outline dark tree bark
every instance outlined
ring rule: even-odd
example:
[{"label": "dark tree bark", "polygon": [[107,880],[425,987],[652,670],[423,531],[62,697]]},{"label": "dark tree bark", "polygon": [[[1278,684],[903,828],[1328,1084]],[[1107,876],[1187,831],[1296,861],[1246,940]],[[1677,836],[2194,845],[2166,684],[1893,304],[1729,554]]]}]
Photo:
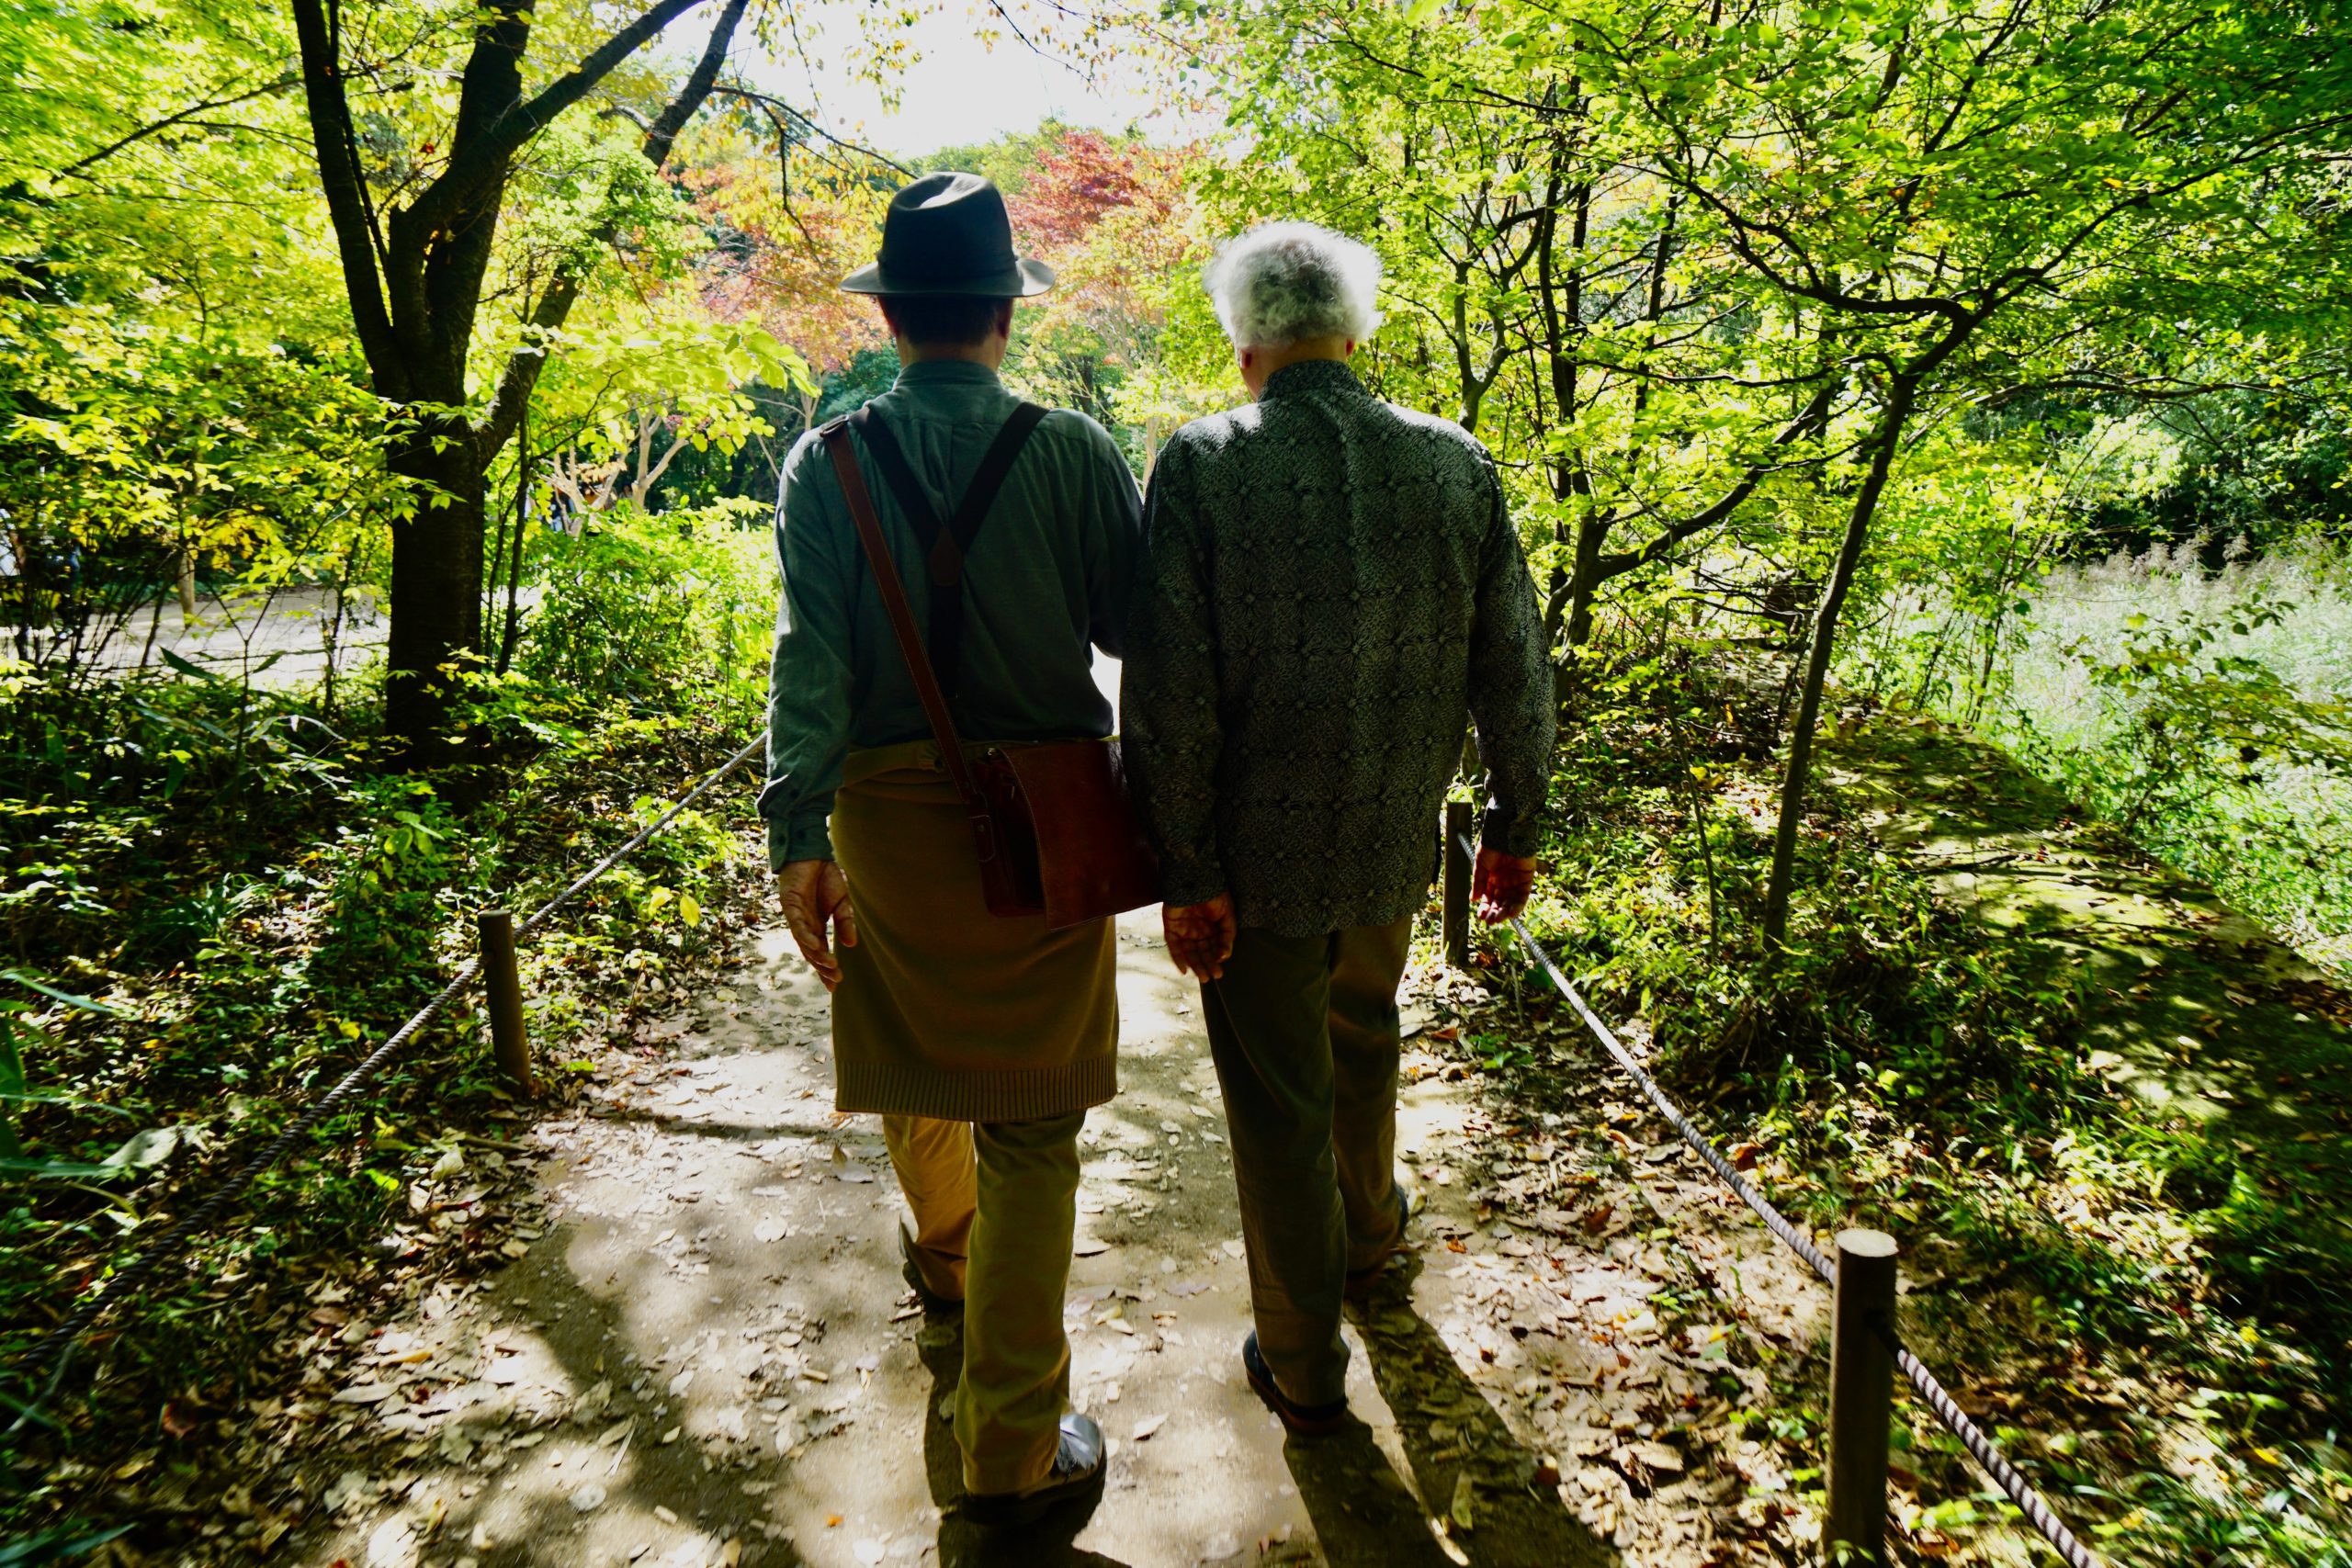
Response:
[{"label": "dark tree bark", "polygon": [[1779,810],[1762,923],[1769,951],[1784,945],[1792,893],[1795,840],[1808,784],[1812,745],[1842,606],[1858,567],[1892,465],[1916,402],[1921,374],[1915,371],[1894,377],[1869,447],[1869,466],[1854,497],[1833,568],[1817,605],[1808,639],[1806,661],[1780,793]]},{"label": "dark tree bark", "polygon": [[[343,67],[339,6],[327,0],[290,0],[313,146],[356,332],[378,395],[407,408],[387,456],[390,470],[406,482],[413,508],[393,525],[387,721],[412,766],[441,757],[454,674],[481,650],[488,470],[515,430],[545,358],[530,342],[506,364],[488,409],[469,413],[465,375],[498,224],[515,160],[542,129],[700,0],[659,0],[527,100],[522,86],[532,21],[528,0],[487,0],[478,12],[444,170],[405,207],[379,213],[361,164]],[[710,94],[750,0],[725,0],[703,54],[683,88],[646,133],[641,150],[659,169],[683,127]],[[526,316],[541,331],[560,326],[577,299],[587,261],[560,268]]]}]

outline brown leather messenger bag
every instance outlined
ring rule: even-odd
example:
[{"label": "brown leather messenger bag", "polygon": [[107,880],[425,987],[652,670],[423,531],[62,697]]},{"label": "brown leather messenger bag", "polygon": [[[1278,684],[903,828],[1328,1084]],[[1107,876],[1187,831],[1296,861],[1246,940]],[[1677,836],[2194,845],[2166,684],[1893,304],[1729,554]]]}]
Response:
[{"label": "brown leather messenger bag", "polygon": [[[989,913],[1008,917],[1043,916],[1057,930],[1150,904],[1159,898],[1157,864],[1129,798],[1116,739],[1086,739],[989,748],[978,759],[967,759],[933,659],[955,678],[960,649],[964,558],[1023,443],[1046,411],[1024,402],[993,442],[953,517],[943,525],[886,423],[865,407],[820,429],[883,604],[948,773],[967,813]],[[932,605],[931,651],[927,652],[863,478],[849,433],[862,436],[927,553]]]}]

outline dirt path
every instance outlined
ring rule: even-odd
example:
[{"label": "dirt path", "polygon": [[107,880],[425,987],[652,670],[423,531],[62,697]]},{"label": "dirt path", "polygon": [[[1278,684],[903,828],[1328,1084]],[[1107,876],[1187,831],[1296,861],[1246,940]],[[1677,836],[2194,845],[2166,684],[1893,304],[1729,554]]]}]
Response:
[{"label": "dirt path", "polygon": [[[775,931],[723,986],[663,1028],[671,1042],[599,1077],[582,1114],[537,1126],[544,1215],[520,1214],[512,1266],[477,1287],[440,1287],[385,1323],[330,1324],[301,1398],[313,1425],[300,1562],[405,1568],[413,1564],[1075,1563],[1172,1568],[1204,1562],[1558,1565],[1732,1562],[1747,1489],[1711,1462],[1741,1448],[1735,1412],[1742,1335],[1785,1348],[1811,1337],[1816,1305],[1691,1169],[1603,1122],[1498,1138],[1439,1029],[1410,1053],[1401,1144],[1432,1201],[1420,1255],[1356,1325],[1352,1401],[1368,1424],[1353,1437],[1290,1446],[1238,1375],[1247,1303],[1221,1112],[1191,988],[1177,980],[1147,915],[1122,929],[1123,1095],[1087,1123],[1080,1243],[1069,1303],[1076,1397],[1115,1441],[1104,1497],[1091,1519],[1015,1540],[985,1536],[958,1520],[953,1439],[936,1412],[956,1372],[956,1336],[916,1313],[895,1266],[896,1190],[873,1122],[831,1114],[823,995]],[[1648,1298],[1699,1269],[1737,1306],[1706,1333],[1668,1332]],[[1535,1188],[1571,1188],[1576,1218]],[[472,1173],[451,1168],[443,1184],[458,1199]]]}]

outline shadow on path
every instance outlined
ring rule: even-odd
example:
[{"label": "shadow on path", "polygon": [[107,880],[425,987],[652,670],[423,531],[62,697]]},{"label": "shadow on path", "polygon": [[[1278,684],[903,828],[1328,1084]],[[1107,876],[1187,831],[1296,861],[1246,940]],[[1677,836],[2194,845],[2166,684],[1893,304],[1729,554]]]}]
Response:
[{"label": "shadow on path", "polygon": [[[1500,1415],[1460,1367],[1440,1333],[1414,1309],[1411,1288],[1419,1266],[1395,1269],[1356,1314],[1375,1385],[1396,1419],[1396,1432],[1416,1491],[1469,1563],[1496,1568],[1615,1568],[1620,1554],[1561,1505],[1555,1491],[1537,1481],[1538,1458],[1520,1444]],[[1407,1541],[1388,1498],[1396,1498],[1408,1517],[1420,1513],[1368,1437],[1350,1453],[1345,1446],[1308,1465],[1294,1455],[1293,1470],[1334,1564],[1421,1564],[1451,1562],[1422,1519],[1412,1517],[1419,1540]],[[1327,1526],[1326,1512],[1334,1501],[1343,1509]],[[1339,1543],[1351,1536],[1365,1542],[1361,1551]]]}]

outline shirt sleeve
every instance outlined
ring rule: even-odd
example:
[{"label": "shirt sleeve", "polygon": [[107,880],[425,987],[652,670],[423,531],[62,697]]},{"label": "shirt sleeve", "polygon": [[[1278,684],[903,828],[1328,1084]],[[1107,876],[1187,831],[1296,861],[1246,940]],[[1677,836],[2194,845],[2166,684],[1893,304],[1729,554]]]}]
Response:
[{"label": "shirt sleeve", "polygon": [[1160,856],[1163,897],[1172,906],[1203,903],[1227,890],[1216,839],[1216,782],[1222,748],[1208,558],[1183,447],[1171,441],[1156,466],[1142,515],[1142,568],[1129,624],[1121,704],[1123,749],[1129,779],[1146,827]]},{"label": "shirt sleeve", "polygon": [[1088,478],[1090,511],[1100,525],[1088,534],[1088,585],[1091,640],[1096,648],[1114,658],[1125,659],[1131,610],[1142,553],[1142,496],[1131,469],[1110,434],[1090,421],[1091,459]]},{"label": "shirt sleeve", "polygon": [[810,431],[796,446],[786,464],[775,525],[781,589],[771,668],[766,779],[757,807],[766,824],[771,864],[778,868],[792,861],[833,858],[827,821],[851,739],[853,683],[850,641],[854,547],[848,540],[845,521],[834,519],[825,502],[831,465],[820,436]]},{"label": "shirt sleeve", "polygon": [[1541,810],[1546,795],[1556,729],[1553,673],[1531,573],[1497,473],[1488,464],[1491,514],[1482,552],[1470,650],[1469,698],[1479,755],[1488,773],[1481,836],[1482,846],[1521,858],[1532,858],[1539,848]]}]

